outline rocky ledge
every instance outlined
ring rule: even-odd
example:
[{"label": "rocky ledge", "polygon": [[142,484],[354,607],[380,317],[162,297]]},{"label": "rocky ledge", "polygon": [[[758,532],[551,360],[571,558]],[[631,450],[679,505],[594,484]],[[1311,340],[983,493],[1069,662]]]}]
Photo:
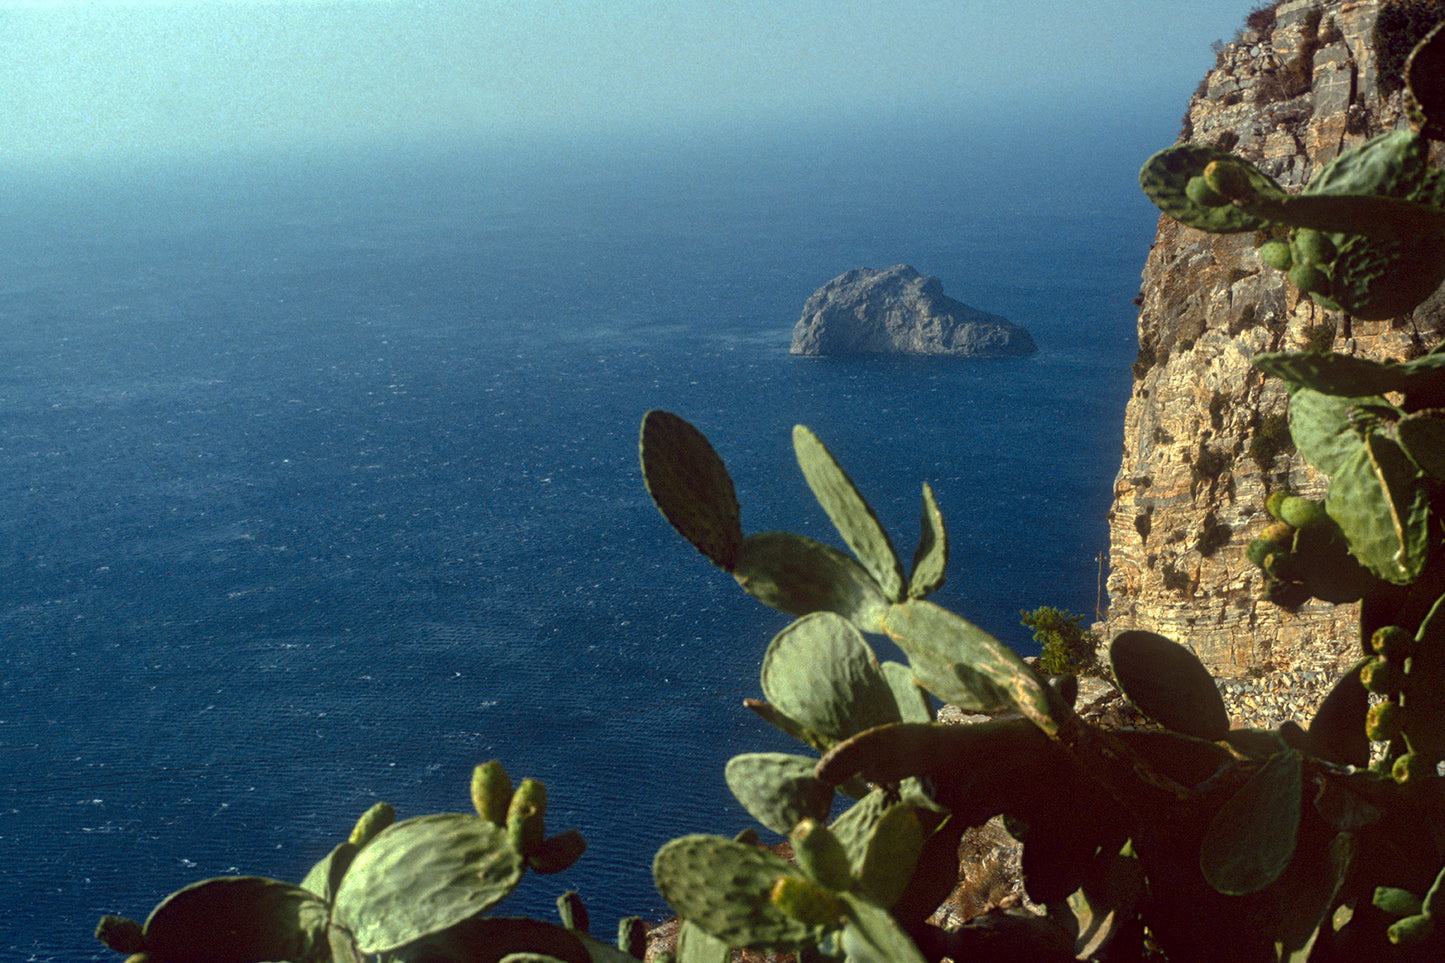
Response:
[{"label": "rocky ledge", "polygon": [[902,354],[960,356],[1019,356],[1033,353],[1037,347],[1027,331],[1004,318],[980,311],[944,295],[939,278],[921,275],[909,265],[898,265],[885,270],[855,269],[829,281],[809,298],[793,331],[790,353],[800,355]]}]

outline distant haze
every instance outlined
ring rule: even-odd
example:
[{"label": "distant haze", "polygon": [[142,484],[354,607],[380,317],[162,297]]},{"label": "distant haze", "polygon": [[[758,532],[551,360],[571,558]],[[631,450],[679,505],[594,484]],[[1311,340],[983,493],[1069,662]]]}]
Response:
[{"label": "distant haze", "polygon": [[460,139],[531,144],[627,134],[694,139],[737,130],[870,125],[879,120],[947,123],[950,118],[1072,110],[1179,115],[1192,88],[1211,64],[1210,41],[1231,36],[1259,0],[1112,0],[1002,4],[985,0],[188,0],[0,0],[0,166],[101,164],[228,155],[264,148],[338,150]]}]

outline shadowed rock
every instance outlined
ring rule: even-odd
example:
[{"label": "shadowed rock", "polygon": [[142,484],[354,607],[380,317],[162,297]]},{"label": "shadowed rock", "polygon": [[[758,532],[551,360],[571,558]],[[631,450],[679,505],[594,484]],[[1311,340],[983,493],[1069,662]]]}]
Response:
[{"label": "shadowed rock", "polygon": [[1032,354],[1037,348],[1028,332],[1004,318],[975,309],[944,295],[938,277],[923,276],[906,264],[884,270],[854,269],[828,282],[810,297],[794,330],[790,352],[797,355],[902,354],[965,356],[1014,356]]}]

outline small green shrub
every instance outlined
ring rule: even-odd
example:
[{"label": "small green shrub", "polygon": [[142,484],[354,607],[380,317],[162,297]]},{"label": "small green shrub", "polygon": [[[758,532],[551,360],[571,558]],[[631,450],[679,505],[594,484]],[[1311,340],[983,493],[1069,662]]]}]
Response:
[{"label": "small green shrub", "polygon": [[1078,675],[1101,676],[1106,673],[1098,655],[1102,644],[1096,634],[1082,626],[1083,616],[1048,607],[1039,607],[1031,611],[1020,611],[1020,623],[1033,631],[1033,638],[1041,647],[1039,662],[1041,670],[1052,675]]}]

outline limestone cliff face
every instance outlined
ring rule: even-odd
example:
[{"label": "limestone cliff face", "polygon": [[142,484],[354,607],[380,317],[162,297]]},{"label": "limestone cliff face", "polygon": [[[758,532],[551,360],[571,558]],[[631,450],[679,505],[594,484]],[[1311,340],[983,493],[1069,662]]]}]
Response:
[{"label": "limestone cliff face", "polygon": [[[1140,346],[1111,515],[1108,635],[1133,627],[1155,631],[1189,644],[1217,676],[1237,675],[1251,668],[1338,664],[1353,657],[1355,607],[1311,602],[1290,613],[1260,599],[1261,580],[1243,552],[1270,520],[1263,505],[1271,490],[1280,487],[1321,498],[1324,480],[1301,460],[1282,431],[1286,392],[1251,368],[1250,357],[1262,351],[1301,350],[1311,343],[1366,357],[1414,357],[1440,340],[1445,326],[1445,298],[1439,293],[1412,314],[1384,322],[1364,322],[1322,309],[1289,287],[1282,274],[1259,264],[1252,235],[1208,235],[1162,217],[1144,271],[1138,322]],[[1218,61],[1189,103],[1183,140],[1225,147],[1253,162],[1290,189],[1297,189],[1339,152],[1383,131],[1405,126],[1401,95],[1381,96],[1372,35],[1382,0],[1288,0],[1278,6],[1272,29],[1247,30],[1219,52]]]}]

